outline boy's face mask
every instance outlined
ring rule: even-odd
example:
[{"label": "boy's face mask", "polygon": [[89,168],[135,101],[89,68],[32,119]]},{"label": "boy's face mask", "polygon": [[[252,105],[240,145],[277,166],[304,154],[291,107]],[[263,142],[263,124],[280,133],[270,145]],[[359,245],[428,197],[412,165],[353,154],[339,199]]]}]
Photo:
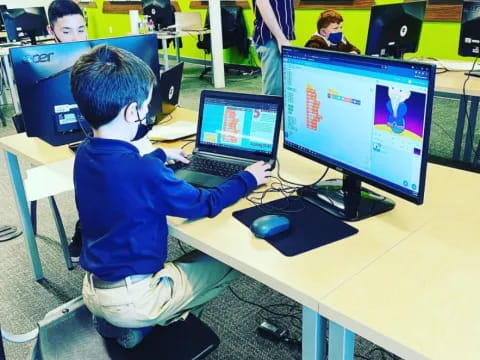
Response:
[{"label": "boy's face mask", "polygon": [[[136,134],[132,141],[135,141],[140,139],[144,137],[152,128],[154,124],[151,123],[149,124],[150,115],[150,111],[148,110],[143,118],[140,115],[138,107],[137,109],[137,119],[138,120],[134,121],[138,123],[138,126]],[[150,104],[152,96],[152,89],[150,89],[150,92],[146,102],[148,105],[149,110],[150,108]]]},{"label": "boy's face mask", "polygon": [[335,44],[336,44],[340,43],[343,37],[343,33],[340,31],[341,32],[331,33],[329,34],[328,39],[331,42]]},{"label": "boy's face mask", "polygon": [[138,124],[137,132],[135,136],[132,140],[133,142],[142,138],[152,129],[153,125],[154,124],[146,124],[146,121],[149,114],[147,112],[147,115],[142,119],[141,119],[137,109],[137,114],[138,120],[136,121],[140,124]]},{"label": "boy's face mask", "polygon": [[146,125],[142,124],[139,124],[135,137],[131,140],[134,141],[138,140],[142,138],[152,129],[153,125],[153,124]]},{"label": "boy's face mask", "polygon": [[326,38],[332,43],[336,44],[340,43],[343,37],[343,32],[342,34],[343,26],[343,22],[339,23],[331,23],[327,26],[319,30],[320,34],[325,38]]}]

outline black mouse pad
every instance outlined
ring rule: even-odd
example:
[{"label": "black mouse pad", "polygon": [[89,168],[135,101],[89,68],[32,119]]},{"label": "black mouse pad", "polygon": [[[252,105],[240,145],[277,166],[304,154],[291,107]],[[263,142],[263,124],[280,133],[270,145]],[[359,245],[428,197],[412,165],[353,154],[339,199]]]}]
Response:
[{"label": "black mouse pad", "polygon": [[[280,199],[267,203],[262,204],[262,210],[257,207],[253,207],[233,212],[233,216],[247,227],[257,218],[265,215],[274,214],[287,216],[290,220],[290,228],[286,231],[273,236],[264,240],[268,242],[285,256],[294,256],[319,247],[342,239],[357,233],[357,229],[345,223],[341,220],[325,212],[319,208],[306,201],[299,200],[298,196]],[[275,209],[282,209],[282,211],[275,211]]]}]

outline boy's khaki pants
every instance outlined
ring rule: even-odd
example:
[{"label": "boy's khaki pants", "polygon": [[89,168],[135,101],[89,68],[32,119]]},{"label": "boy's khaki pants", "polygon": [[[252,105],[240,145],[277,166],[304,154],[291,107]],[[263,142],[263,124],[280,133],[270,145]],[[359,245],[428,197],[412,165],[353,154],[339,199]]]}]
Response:
[{"label": "boy's khaki pants", "polygon": [[238,277],[238,272],[226,265],[200,252],[195,250],[172,262],[167,262],[162,270],[137,282],[133,283],[127,278],[124,286],[106,289],[102,288],[95,288],[92,278],[92,274],[87,273],[84,279],[82,294],[87,308],[96,316],[103,318],[115,326],[127,328],[137,328],[157,325],[166,325],[172,322],[185,317],[191,312],[198,316],[205,304],[223,292],[226,286]]}]

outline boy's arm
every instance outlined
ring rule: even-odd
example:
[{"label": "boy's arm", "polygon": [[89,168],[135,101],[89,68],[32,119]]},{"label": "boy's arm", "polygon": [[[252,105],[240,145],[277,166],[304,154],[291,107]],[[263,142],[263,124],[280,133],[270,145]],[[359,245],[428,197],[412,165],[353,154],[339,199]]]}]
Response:
[{"label": "boy's arm", "polygon": [[275,38],[277,42],[280,52],[282,46],[290,46],[290,41],[286,37],[281,28],[276,18],[270,2],[269,0],[256,0],[256,6],[261,14],[263,20]]},{"label": "boy's arm", "polygon": [[346,43],[347,51],[348,52],[353,52],[359,54],[362,52],[356,47],[352,44],[345,38],[347,45]]},{"label": "boy's arm", "polygon": [[193,219],[207,216],[212,217],[216,216],[222,209],[234,203],[257,187],[257,182],[254,176],[248,171],[243,171],[234,176],[224,183],[217,187],[212,189],[200,189],[193,186],[182,180],[178,179],[170,169],[166,169],[163,173],[157,185],[158,190],[156,197],[160,206],[159,211],[166,215]]},{"label": "boy's arm", "polygon": [[324,39],[319,36],[314,35],[309,39],[305,45],[305,47],[321,49],[327,49],[329,48],[327,44]]}]

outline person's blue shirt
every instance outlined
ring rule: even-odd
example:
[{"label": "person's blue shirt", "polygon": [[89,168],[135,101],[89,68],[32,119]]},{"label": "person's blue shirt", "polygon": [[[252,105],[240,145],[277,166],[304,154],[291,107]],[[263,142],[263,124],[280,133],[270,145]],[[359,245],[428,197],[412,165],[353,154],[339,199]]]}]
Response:
[{"label": "person's blue shirt", "polygon": [[143,274],[157,272],[162,268],[167,256],[168,229],[166,216],[174,216],[187,218],[214,217],[224,208],[247,194],[257,186],[254,176],[246,171],[241,172],[220,186],[214,189],[199,189],[175,177],[173,171],[164,165],[166,158],[165,152],[160,149],[141,157],[136,147],[125,141],[97,138],[87,138],[76,152],[74,171],[75,196],[82,226],[82,237],[83,245],[80,261],[83,268],[107,281],[115,281],[133,274]]}]

